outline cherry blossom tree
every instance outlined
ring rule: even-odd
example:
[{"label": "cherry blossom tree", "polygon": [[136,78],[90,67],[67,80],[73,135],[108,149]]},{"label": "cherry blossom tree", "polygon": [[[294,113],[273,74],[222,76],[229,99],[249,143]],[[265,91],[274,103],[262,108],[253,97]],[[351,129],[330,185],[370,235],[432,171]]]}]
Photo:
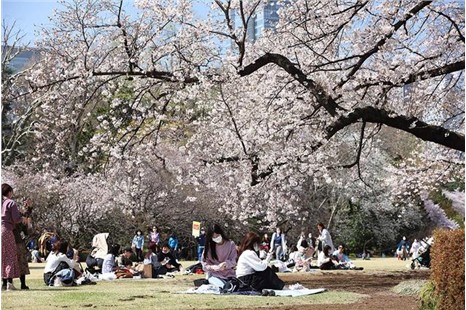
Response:
[{"label": "cherry blossom tree", "polygon": [[29,151],[27,148],[27,140],[34,132],[34,122],[31,120],[38,102],[31,102],[28,96],[18,96],[27,89],[24,84],[24,77],[31,68],[14,69],[11,62],[22,53],[29,51],[28,46],[24,42],[24,34],[17,27],[15,23],[9,24],[3,21],[2,26],[2,51],[1,66],[2,78],[2,162],[9,165],[16,158],[23,158],[25,153]]},{"label": "cherry blossom tree", "polygon": [[[42,59],[27,77],[29,89],[21,94],[40,104],[35,111],[36,149],[28,155],[38,169],[61,169],[70,165],[80,172],[105,173],[118,159],[136,163],[148,151],[152,155],[143,160],[161,162],[163,169],[178,173],[177,182],[209,190],[214,196],[218,210],[230,214],[232,220],[244,226],[253,222],[270,226],[287,219],[306,221],[324,200],[323,193],[333,202],[328,213],[329,223],[347,199],[386,189],[387,195],[380,195],[379,200],[389,199],[395,208],[405,191],[415,202],[421,192],[430,190],[439,184],[464,173],[464,5],[450,1],[325,1],[309,0],[281,1],[280,20],[274,30],[266,30],[256,42],[249,41],[247,35],[250,20],[266,1],[212,1],[212,18],[204,21],[194,17],[191,0],[172,1],[140,0],[134,2],[134,12],[130,14],[124,1],[73,0],[65,3],[52,19],[54,26],[42,31]],[[385,149],[391,138],[414,142],[401,160]],[[185,164],[170,165],[163,145],[169,145],[185,157]],[[233,11],[238,15],[242,25],[233,25]],[[369,207],[379,205],[373,200],[365,199]],[[138,178],[133,178],[128,186],[136,186]],[[131,204],[143,208],[142,203],[132,200]]]}]

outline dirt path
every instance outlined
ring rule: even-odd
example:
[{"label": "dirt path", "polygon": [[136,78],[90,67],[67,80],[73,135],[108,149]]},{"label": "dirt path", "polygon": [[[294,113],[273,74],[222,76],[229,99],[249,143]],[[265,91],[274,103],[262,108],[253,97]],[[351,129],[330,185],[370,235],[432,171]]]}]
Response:
[{"label": "dirt path", "polygon": [[308,288],[325,288],[332,291],[348,291],[368,295],[368,297],[361,299],[359,302],[350,304],[316,304],[300,306],[284,306],[267,308],[273,310],[302,310],[306,309],[319,310],[354,310],[381,309],[385,310],[392,309],[418,309],[416,296],[402,296],[393,292],[391,289],[402,281],[419,279],[420,280],[427,280],[430,274],[430,270],[417,270],[415,271],[404,271],[377,273],[373,272],[357,271],[332,271],[326,272],[318,271],[317,274],[281,274],[280,277],[288,284],[299,283]]}]

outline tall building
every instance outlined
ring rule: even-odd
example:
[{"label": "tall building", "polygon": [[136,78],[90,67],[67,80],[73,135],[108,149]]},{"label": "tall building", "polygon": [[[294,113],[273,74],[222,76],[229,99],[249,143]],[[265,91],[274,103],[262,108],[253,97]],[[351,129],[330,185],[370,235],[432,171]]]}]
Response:
[{"label": "tall building", "polygon": [[[256,10],[256,14],[250,18],[248,25],[247,38],[248,40],[253,42],[257,40],[261,35],[264,29],[274,29],[279,20],[278,11],[282,5],[276,0],[268,0],[267,3],[262,6]],[[242,28],[242,23],[241,18],[237,11],[233,12],[234,29]]]}]

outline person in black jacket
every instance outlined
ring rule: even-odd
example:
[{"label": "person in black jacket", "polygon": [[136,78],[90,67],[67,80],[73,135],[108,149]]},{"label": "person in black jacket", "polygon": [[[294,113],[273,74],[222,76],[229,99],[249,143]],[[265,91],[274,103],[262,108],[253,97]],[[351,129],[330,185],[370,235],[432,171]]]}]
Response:
[{"label": "person in black jacket", "polygon": [[178,263],[174,256],[170,251],[170,249],[169,245],[166,241],[162,246],[162,247],[161,251],[157,254],[157,259],[159,263],[160,261],[161,267],[158,269],[157,273],[161,275],[165,274],[168,272],[184,271],[182,265]]}]

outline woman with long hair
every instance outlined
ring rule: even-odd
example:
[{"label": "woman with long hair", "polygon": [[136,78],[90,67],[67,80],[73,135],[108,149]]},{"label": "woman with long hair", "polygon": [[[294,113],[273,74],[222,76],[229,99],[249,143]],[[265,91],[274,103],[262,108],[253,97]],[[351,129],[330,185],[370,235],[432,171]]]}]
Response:
[{"label": "woman with long hair", "polygon": [[323,223],[319,223],[318,222],[317,227],[319,231],[319,235],[317,238],[321,244],[321,249],[319,249],[319,252],[323,250],[325,246],[329,246],[330,247],[330,251],[333,251],[334,247],[333,243],[332,238],[328,230],[329,229],[326,229]]},{"label": "woman with long hair", "polygon": [[329,270],[336,269],[336,265],[332,258],[331,253],[332,247],[331,249],[330,245],[325,245],[323,249],[324,250],[320,252],[318,256],[318,260],[317,264],[321,270]]},{"label": "woman with long hair", "polygon": [[68,248],[68,242],[65,240],[59,240],[52,244],[52,250],[49,254],[46,260],[46,264],[44,268],[44,272],[43,277],[45,285],[52,285],[51,280],[55,274],[61,270],[69,268],[75,268],[76,262],[70,259],[66,256],[66,252]]},{"label": "woman with long hair", "polygon": [[224,288],[225,283],[230,279],[235,277],[234,267],[236,266],[237,254],[235,243],[229,239],[222,229],[217,223],[207,228],[206,240],[204,252],[202,258],[202,262],[203,270],[207,273],[207,277],[210,283],[222,288]]},{"label": "woman with long hair", "polygon": [[9,291],[16,289],[13,284],[13,278],[17,278],[20,277],[20,271],[17,253],[17,248],[13,231],[15,227],[15,225],[22,222],[22,217],[16,203],[12,200],[13,194],[13,189],[9,184],[3,183],[2,186],[2,199],[1,238],[2,254],[1,258],[2,264],[2,290],[4,289]]},{"label": "woman with long hair", "polygon": [[[239,257],[236,272],[236,277],[240,280],[241,286],[257,291],[261,291],[264,293],[263,289],[273,289],[282,290],[285,284],[268,265],[268,261],[271,259],[272,253],[268,255],[266,260],[261,260],[259,257],[259,245],[261,240],[259,236],[253,232],[249,232],[245,236],[242,241],[239,248]],[[246,288],[240,288],[244,290]],[[267,290],[265,293],[269,293]]]}]

